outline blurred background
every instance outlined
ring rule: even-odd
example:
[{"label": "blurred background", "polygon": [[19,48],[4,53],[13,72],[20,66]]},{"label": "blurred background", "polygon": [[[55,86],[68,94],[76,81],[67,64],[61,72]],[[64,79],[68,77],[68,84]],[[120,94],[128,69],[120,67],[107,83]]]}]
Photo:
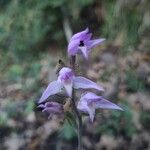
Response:
[{"label": "blurred background", "polygon": [[[77,137],[72,127],[66,121],[64,124],[57,118],[53,118],[52,120],[48,120],[46,115],[41,113],[37,108],[36,103],[49,82],[56,78],[55,71],[57,60],[61,58],[65,62],[67,62],[67,42],[71,34],[81,31],[88,27],[93,34],[95,39],[101,37],[106,38],[106,42],[102,45],[93,49],[89,65],[84,73],[87,77],[103,85],[106,89],[104,96],[113,102],[117,103],[124,108],[125,112],[103,110],[99,112],[96,117],[95,121],[92,125],[86,116],[84,120],[83,142],[84,150],[150,150],[150,63],[150,43],[149,39],[150,33],[150,0],[53,0],[0,0],[0,150],[77,150]],[[82,65],[85,66],[86,62],[81,61]]]}]

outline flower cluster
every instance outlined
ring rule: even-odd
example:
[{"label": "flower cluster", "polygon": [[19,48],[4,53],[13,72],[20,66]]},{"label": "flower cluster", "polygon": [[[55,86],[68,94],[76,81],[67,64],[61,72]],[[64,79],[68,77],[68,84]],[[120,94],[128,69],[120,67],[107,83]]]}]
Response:
[{"label": "flower cluster", "polygon": [[[42,95],[39,101],[39,107],[43,109],[43,112],[49,113],[49,117],[54,114],[62,115],[64,114],[63,105],[56,102],[46,102],[49,97],[53,95],[57,94],[63,91],[65,91],[66,95],[71,98],[72,97],[73,89],[77,90],[80,89],[86,90],[84,91],[86,92],[82,94],[80,99],[77,103],[77,110],[81,112],[89,114],[90,120],[93,122],[95,114],[96,109],[102,108],[103,109],[113,109],[122,110],[122,108],[100,96],[96,95],[95,93],[89,92],[87,91],[90,89],[94,89],[98,91],[104,91],[104,88],[100,85],[98,85],[94,82],[84,77],[75,75],[74,70],[68,67],[62,67],[59,72],[57,80],[50,83]],[[101,39],[91,40],[92,34],[90,33],[88,28],[83,31],[76,34],[71,38],[68,47],[68,53],[71,58],[71,56],[75,56],[78,54],[84,54],[82,55],[86,58],[87,60],[91,49],[97,45],[101,44],[105,39]]]}]

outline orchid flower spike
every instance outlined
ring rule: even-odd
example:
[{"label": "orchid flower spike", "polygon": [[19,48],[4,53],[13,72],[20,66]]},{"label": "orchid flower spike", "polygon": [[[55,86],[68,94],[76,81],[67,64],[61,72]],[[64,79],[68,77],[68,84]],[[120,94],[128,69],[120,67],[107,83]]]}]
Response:
[{"label": "orchid flower spike", "polygon": [[82,53],[85,58],[88,59],[88,56],[91,48],[93,48],[98,45],[102,43],[105,39],[104,38],[92,40],[91,41],[92,33],[89,33],[89,29],[87,27],[84,31],[77,33],[74,35],[73,36],[70,41],[68,47],[68,52],[70,56],[74,56],[74,55]]},{"label": "orchid flower spike", "polygon": [[104,91],[103,87],[101,86],[99,86],[94,82],[86,78],[79,76],[75,76],[72,70],[72,69],[65,67],[64,67],[59,71],[58,78],[57,80],[50,83],[42,95],[39,101],[39,103],[41,103],[47,100],[48,97],[50,96],[61,92],[63,88],[66,90],[67,95],[71,97],[72,95],[72,91],[73,87],[75,89],[95,89],[99,91]]},{"label": "orchid flower spike", "polygon": [[63,105],[56,102],[48,102],[44,104],[40,104],[38,107],[38,108],[42,108],[43,109],[42,112],[46,112],[49,116],[48,118],[49,118],[53,115],[55,114],[58,115],[63,115],[64,113],[63,109]]},{"label": "orchid flower spike", "polygon": [[96,109],[100,108],[105,109],[112,109],[123,110],[122,108],[111,102],[100,96],[98,96],[95,94],[91,92],[89,92],[81,96],[81,98],[79,102],[78,101],[77,109],[85,113],[88,113],[90,118],[91,122],[93,122],[95,114]]}]

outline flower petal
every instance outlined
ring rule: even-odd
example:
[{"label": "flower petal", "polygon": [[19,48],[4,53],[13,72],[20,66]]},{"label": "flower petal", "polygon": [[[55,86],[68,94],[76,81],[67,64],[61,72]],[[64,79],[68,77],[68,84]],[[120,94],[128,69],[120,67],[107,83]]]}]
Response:
[{"label": "flower petal", "polygon": [[45,105],[43,104],[39,104],[41,105],[37,106],[37,108],[41,108],[44,109],[45,107]]},{"label": "flower petal", "polygon": [[66,89],[66,91],[69,97],[73,96],[72,95],[72,84],[73,86],[72,82],[68,83],[65,83],[63,84],[65,89]]},{"label": "flower petal", "polygon": [[106,40],[102,38],[102,39],[91,40],[86,43],[86,44],[88,48],[89,49],[93,48],[98,45],[102,43],[102,42]]},{"label": "flower petal", "polygon": [[87,99],[80,99],[79,103],[78,101],[77,109],[85,113],[88,113],[90,118],[91,122],[93,122],[95,114],[95,108],[91,106],[89,106],[86,100]]},{"label": "flower petal", "polygon": [[84,59],[88,59],[88,54],[87,47],[86,46],[83,46],[79,47],[79,48],[83,54],[83,56],[86,58]]},{"label": "flower petal", "polygon": [[59,75],[62,75],[67,73],[68,75],[68,73],[72,75],[73,72],[71,71],[73,70],[67,67],[63,67],[59,72]]},{"label": "flower petal", "polygon": [[77,109],[86,113],[87,111],[87,102],[81,99],[80,100],[79,102],[78,100]]},{"label": "flower petal", "polygon": [[87,27],[86,29],[82,31],[75,34],[74,35],[71,39],[70,41],[74,40],[79,39],[81,38],[89,32],[89,29]]},{"label": "flower petal", "polygon": [[123,112],[123,109],[115,104],[107,100],[102,97],[101,98],[101,99],[96,102],[95,106],[96,110],[97,108],[108,109],[113,109],[122,110]]},{"label": "flower petal", "polygon": [[88,111],[91,122],[95,121],[94,120],[95,114],[95,108],[91,107],[86,111]]},{"label": "flower petal", "polygon": [[62,109],[57,107],[47,107],[43,109],[42,112],[45,112],[49,114],[51,113],[55,114],[59,113],[58,114],[62,112]]},{"label": "flower petal", "polygon": [[79,76],[78,76],[73,79],[74,81],[73,87],[76,89],[80,89],[78,88],[85,89],[95,89],[100,91],[104,91],[103,87],[101,86],[99,86],[94,82],[86,78]]},{"label": "flower petal", "polygon": [[68,51],[69,55],[76,55],[78,51],[78,48],[80,40],[78,39],[76,40],[74,40],[69,43],[68,47]]},{"label": "flower petal", "polygon": [[102,97],[100,96],[99,96],[92,92],[84,92],[86,93],[82,94],[81,98],[82,96],[82,99],[87,99],[89,100],[92,99],[90,100],[95,99],[100,99]]},{"label": "flower petal", "polygon": [[92,37],[92,33],[89,33],[85,35],[82,40],[84,40],[84,44],[85,43],[91,39]]},{"label": "flower petal", "polygon": [[38,103],[41,103],[45,101],[48,97],[57,93],[61,92],[62,86],[62,84],[57,81],[54,81],[50,83],[42,95]]},{"label": "flower petal", "polygon": [[57,102],[47,102],[46,104],[45,102],[45,107],[59,107],[57,108],[62,107],[60,106],[62,105]]}]

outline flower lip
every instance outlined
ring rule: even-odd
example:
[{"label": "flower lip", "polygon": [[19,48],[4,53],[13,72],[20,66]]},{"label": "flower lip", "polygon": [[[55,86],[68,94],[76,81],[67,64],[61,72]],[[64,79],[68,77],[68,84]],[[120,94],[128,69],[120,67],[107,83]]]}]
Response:
[{"label": "flower lip", "polygon": [[40,108],[44,109],[41,111],[44,112],[45,112],[49,114],[59,114],[63,113],[63,105],[56,102],[46,102],[45,104],[41,104],[37,107]]},{"label": "flower lip", "polygon": [[62,107],[59,103],[55,102],[47,102],[46,104],[45,102],[45,107],[56,107],[61,108]]}]

